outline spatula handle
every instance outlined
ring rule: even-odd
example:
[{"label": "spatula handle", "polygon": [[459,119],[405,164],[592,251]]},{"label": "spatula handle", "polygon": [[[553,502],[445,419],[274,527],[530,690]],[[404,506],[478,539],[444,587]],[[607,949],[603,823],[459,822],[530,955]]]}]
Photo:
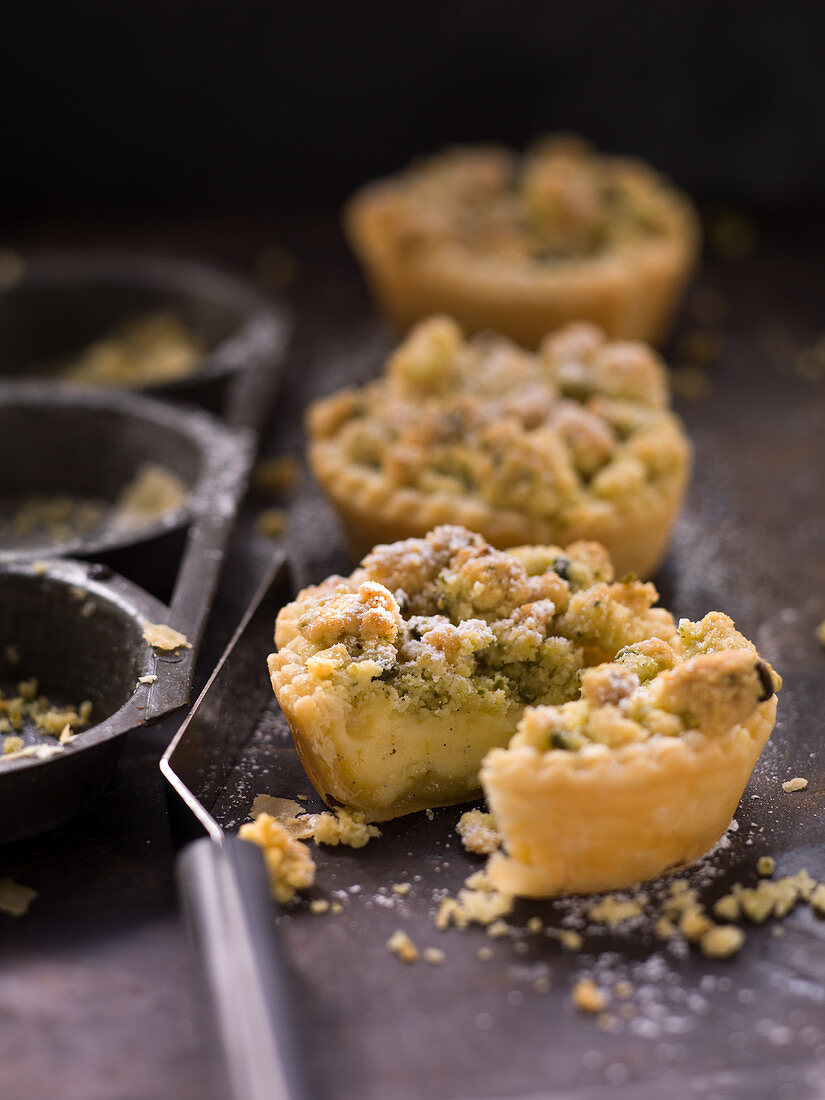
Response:
[{"label": "spatula handle", "polygon": [[177,859],[176,872],[192,939],[203,975],[226,1071],[230,1100],[311,1100],[297,1033],[295,998],[290,995],[291,980],[274,923],[265,869],[259,849],[234,837],[226,837],[222,843],[204,838],[189,844]]}]

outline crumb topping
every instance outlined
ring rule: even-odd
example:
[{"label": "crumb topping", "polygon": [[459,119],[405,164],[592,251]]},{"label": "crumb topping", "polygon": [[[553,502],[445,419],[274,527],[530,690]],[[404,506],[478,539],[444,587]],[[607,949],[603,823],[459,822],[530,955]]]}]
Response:
[{"label": "crumb topping", "polygon": [[684,464],[688,449],[677,420],[667,408],[667,383],[663,363],[654,351],[640,342],[609,341],[598,328],[579,321],[549,336],[536,354],[528,353],[503,338],[486,333],[465,341],[455,321],[438,315],[418,325],[388,360],[384,377],[360,389],[348,389],[312,405],[307,418],[314,444],[332,448],[341,463],[380,478],[389,491],[404,490],[474,500],[492,509],[518,513],[543,522],[574,525],[584,503],[619,504],[642,487],[673,476]]},{"label": "crumb topping", "polygon": [[597,255],[610,248],[626,246],[667,232],[662,206],[663,184],[653,171],[626,160],[601,156],[583,140],[568,137],[552,137],[536,143],[521,158],[497,146],[456,148],[417,162],[383,189],[394,202],[386,208],[387,232],[399,237],[398,246],[410,251],[447,245],[480,260],[491,255],[527,267],[549,267],[560,261]]},{"label": "crumb topping", "polygon": [[164,651],[170,651],[180,648],[191,648],[191,644],[185,635],[166,624],[154,624],[145,620],[143,630],[143,638],[153,648]]},{"label": "crumb topping", "polygon": [[314,883],[316,868],[308,847],[291,835],[283,825],[267,813],[259,813],[253,822],[242,824],[238,834],[242,840],[256,844],[263,852],[273,897],[281,904],[286,904],[294,898],[297,892],[309,889]]},{"label": "crumb topping", "polygon": [[[39,682],[35,677],[19,682],[16,687],[16,694],[8,696],[0,689],[0,734],[8,734],[22,730],[26,724],[31,724],[38,733],[65,741],[66,733],[83,730],[88,727],[92,712],[92,703],[87,700],[76,706],[55,706],[48,697],[41,693]],[[7,758],[25,752],[21,738],[13,736],[5,738],[3,751]]]},{"label": "crumb topping", "polygon": [[32,902],[38,895],[37,891],[19,883],[9,877],[2,877],[0,881],[0,912],[15,917],[20,917],[26,914]]},{"label": "crumb topping", "polygon": [[407,933],[399,929],[394,932],[387,942],[387,946],[388,950],[395,954],[400,960],[406,963],[414,963],[419,957],[419,953],[413,942],[410,938]]},{"label": "crumb topping", "polygon": [[673,619],[666,611],[652,606],[658,597],[654,586],[629,579],[613,584],[609,559],[599,544],[578,542],[568,547],[523,547],[507,552],[495,550],[481,537],[457,526],[435,528],[428,536],[377,547],[349,579],[333,578],[298,595],[297,635],[272,658],[275,669],[299,660],[313,677],[356,704],[370,694],[385,695],[395,709],[459,710],[471,702],[488,713],[507,712],[533,702],[561,704],[578,695],[580,675],[589,665],[616,657],[619,650],[631,647],[616,675],[635,675],[630,668],[651,669],[672,660],[679,644]]},{"label": "crumb topping", "polygon": [[736,630],[731,619],[716,611],[696,623],[681,621],[675,639],[652,638],[621,648],[613,660],[582,672],[580,698],[559,706],[528,707],[510,747],[530,746],[541,752],[556,750],[575,751],[595,742],[614,748],[655,737],[675,737],[696,729],[709,736],[721,736],[729,729],[746,721],[758,706],[780,688],[782,679],[757,655],[755,647]]},{"label": "crumb topping", "polygon": [[801,777],[796,777],[782,783],[782,788],[784,792],[789,793],[805,790],[808,785],[808,779]]},{"label": "crumb topping", "polygon": [[501,845],[501,838],[497,831],[493,815],[477,809],[464,812],[457,824],[456,829],[466,850],[475,854],[489,855]]},{"label": "crumb topping", "polygon": [[137,386],[165,383],[188,377],[194,372],[205,349],[199,337],[175,314],[161,312],[129,320],[90,345],[73,361],[62,367],[61,375],[69,381],[86,384],[113,386]]}]

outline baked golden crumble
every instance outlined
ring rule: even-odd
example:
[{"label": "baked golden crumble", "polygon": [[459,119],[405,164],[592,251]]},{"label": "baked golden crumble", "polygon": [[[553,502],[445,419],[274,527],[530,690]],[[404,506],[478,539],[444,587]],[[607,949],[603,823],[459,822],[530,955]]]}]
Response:
[{"label": "baked golden crumble", "polygon": [[289,833],[283,825],[267,813],[259,813],[254,821],[241,825],[238,835],[241,839],[255,844],[262,849],[273,896],[279,903],[284,904],[292,900],[298,891],[309,889],[314,883],[316,868],[308,847]]},{"label": "baked golden crumble", "polygon": [[351,243],[384,310],[403,330],[436,310],[450,312],[470,331],[492,328],[534,348],[548,331],[574,318],[595,321],[613,336],[658,341],[663,338],[697,255],[698,222],[691,203],[645,163],[602,155],[580,139],[555,137],[535,143],[522,157],[496,146],[456,148],[414,164],[400,175],[368,185],[353,197],[345,210],[345,226]]},{"label": "baked golden crumble", "polygon": [[376,822],[424,808],[468,800],[478,789],[478,767],[489,748],[508,743],[527,703],[562,704],[578,697],[580,673],[589,667],[614,658],[620,650],[648,641],[651,649],[630,650],[623,665],[672,651],[677,629],[669,613],[653,606],[657,596],[654,586],[630,579],[615,583],[608,555],[597,543],[577,542],[565,548],[529,546],[505,552],[494,549],[481,536],[458,526],[443,526],[425,537],[376,547],[349,578],[333,577],[300,593],[278,616],[275,639],[279,651],[268,658],[273,687],[311,781],[327,803],[358,810]]},{"label": "baked golden crumble", "polygon": [[712,612],[699,622],[680,621],[676,635],[655,637],[620,647],[612,659],[582,671],[579,697],[561,705],[527,708],[509,747],[492,750],[483,763],[480,778],[508,854],[494,854],[488,869],[498,889],[531,896],[619,889],[654,877],[668,869],[691,862],[709,849],[727,828],[752,769],[772,729],[780,680],[723,613]]},{"label": "baked golden crumble", "polygon": [[359,555],[376,543],[425,535],[436,523],[455,522],[480,532],[496,547],[593,539],[606,545],[619,575],[632,570],[645,577],[656,568],[683,496],[690,464],[690,448],[680,423],[669,408],[665,367],[655,352],[640,342],[610,342],[597,327],[577,322],[548,337],[535,354],[489,333],[466,341],[455,321],[438,315],[419,325],[388,359],[384,377],[361,388],[349,388],[313,404],[308,411],[309,455],[314,473],[339,512],[354,552]]},{"label": "baked golden crumble", "polygon": [[75,360],[63,366],[60,373],[66,380],[79,383],[120,387],[162,384],[188,377],[195,372],[205,348],[198,335],[175,314],[160,312],[127,321],[83,350]]},{"label": "baked golden crumble", "polygon": [[[41,693],[39,681],[34,677],[17,683],[15,694],[7,695],[0,689],[0,734],[8,734],[22,730],[29,722],[40,735],[58,738],[63,742],[67,741],[66,731],[81,731],[89,725],[93,707],[90,701],[84,701],[77,705],[56,706],[48,697]],[[9,737],[4,743],[3,752],[7,757],[21,753],[23,745],[19,738]]]},{"label": "baked golden crumble", "polygon": [[144,620],[143,631],[143,638],[153,648],[163,651],[171,651],[181,648],[193,648],[185,635],[166,624],[154,624]]}]

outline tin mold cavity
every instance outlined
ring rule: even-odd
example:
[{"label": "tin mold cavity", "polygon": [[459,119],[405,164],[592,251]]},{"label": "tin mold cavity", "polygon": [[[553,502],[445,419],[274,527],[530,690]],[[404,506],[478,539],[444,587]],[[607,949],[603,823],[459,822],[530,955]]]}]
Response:
[{"label": "tin mold cavity", "polygon": [[[46,574],[0,570],[0,686],[8,696],[20,681],[36,677],[40,691],[57,706],[78,706],[86,699],[93,705],[89,726],[99,723],[117,711],[133,694],[139,676],[144,674],[147,650],[138,618],[126,604]],[[26,742],[56,744],[54,737],[42,738],[29,730],[24,738]]]}]

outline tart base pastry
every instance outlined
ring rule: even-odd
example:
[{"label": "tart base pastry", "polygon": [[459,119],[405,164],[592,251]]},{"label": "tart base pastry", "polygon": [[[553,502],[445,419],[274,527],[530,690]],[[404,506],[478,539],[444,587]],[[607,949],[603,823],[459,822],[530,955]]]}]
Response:
[{"label": "tart base pastry", "polygon": [[411,167],[406,173],[365,187],[350,200],[345,212],[345,228],[380,306],[402,331],[436,311],[448,312],[470,332],[494,329],[529,347],[537,347],[547,332],[575,319],[596,323],[612,337],[661,342],[666,335],[698,251],[698,221],[689,201],[641,161],[599,156],[590,146],[574,139],[548,139],[529,150],[522,161],[497,147],[456,149]]},{"label": "tart base pastry", "polygon": [[334,577],[302,592],[278,615],[275,638],[278,651],[268,658],[272,684],[309,778],[325,802],[363,811],[368,820],[379,821],[422,809],[465,801],[478,792],[480,764],[491,747],[507,745],[528,702],[560,704],[576,697],[581,669],[612,656],[622,646],[653,637],[664,639],[675,636],[674,620],[663,610],[651,606],[657,597],[654,587],[636,580],[612,584],[612,567],[602,547],[591,543],[497,551],[476,534],[455,526],[437,528],[426,537],[377,547],[349,578]]},{"label": "tart base pastry", "polygon": [[[781,682],[725,617],[715,613],[696,626],[721,633],[727,648],[684,660],[643,685],[618,661],[583,676],[583,695],[588,694],[587,677],[595,677],[602,705],[589,705],[582,700],[566,707],[529,709],[509,747],[490,752],[482,765],[481,782],[507,852],[494,854],[487,869],[496,888],[506,893],[534,897],[624,889],[690,863],[709,850],[728,827],[754,766],[773,728],[777,702],[772,690]],[[590,736],[581,735],[582,715]]]},{"label": "tart base pastry", "polygon": [[388,360],[385,377],[361,389],[349,389],[317,402],[309,409],[310,461],[316,477],[339,514],[354,556],[359,559],[373,545],[424,535],[435,526],[449,522],[477,531],[499,549],[526,544],[565,544],[579,540],[598,541],[608,549],[618,574],[650,575],[658,566],[684,495],[690,464],[690,447],[679,422],[667,406],[665,369],[655,352],[639,343],[611,342],[593,325],[574,324],[546,339],[539,354],[529,354],[504,339],[489,335],[465,341],[454,320],[437,316],[419,326]]}]

